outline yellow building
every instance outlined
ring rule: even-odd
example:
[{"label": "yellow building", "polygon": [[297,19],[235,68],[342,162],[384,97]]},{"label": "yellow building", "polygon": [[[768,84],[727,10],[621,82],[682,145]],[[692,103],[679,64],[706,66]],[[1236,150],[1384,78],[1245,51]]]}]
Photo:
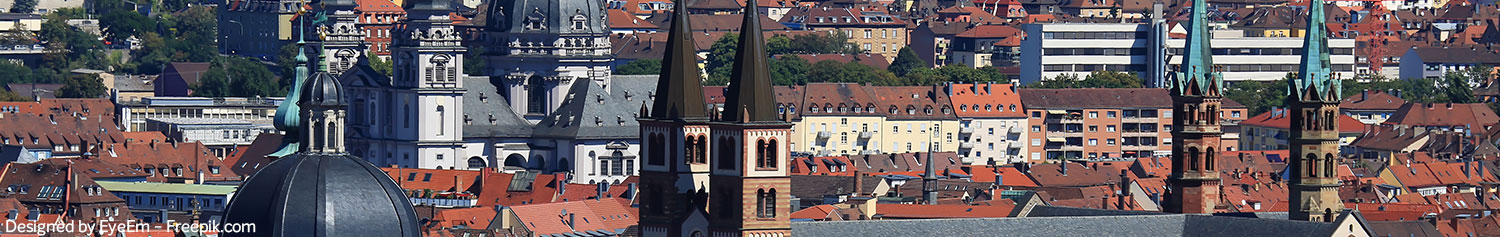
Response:
[{"label": "yellow building", "polygon": [[846,83],[816,83],[801,87],[778,87],[778,99],[779,109],[788,120],[794,122],[791,137],[791,151],[818,156],[916,152],[934,151],[941,152],[955,152],[962,142],[958,137],[961,125],[941,88],[925,87],[877,87]]}]

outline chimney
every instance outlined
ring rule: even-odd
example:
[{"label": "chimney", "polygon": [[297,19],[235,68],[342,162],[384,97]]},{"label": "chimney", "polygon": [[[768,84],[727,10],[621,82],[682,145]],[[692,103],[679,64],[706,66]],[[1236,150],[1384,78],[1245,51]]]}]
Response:
[{"label": "chimney", "polygon": [[1060,164],[1060,171],[1062,176],[1068,176],[1068,165],[1067,167],[1068,162],[1066,161],[1064,161],[1058,164]]},{"label": "chimney", "polygon": [[575,223],[576,219],[574,213],[568,213],[567,216],[567,224],[571,231],[572,230],[576,230],[575,227]]},{"label": "chimney", "polygon": [[993,86],[993,82],[991,81],[987,81],[985,87],[984,86],[985,94],[987,95],[992,93]]},{"label": "chimney", "polygon": [[[862,179],[862,175],[859,168],[857,166],[853,173],[854,178],[853,193],[849,196],[856,197],[860,196],[863,192],[862,187],[863,183]],[[852,164],[852,160],[850,163]]]},{"label": "chimney", "polygon": [[18,209],[13,209],[9,210],[6,216],[6,219],[9,220],[15,220],[18,216]]},{"label": "chimney", "polygon": [[566,171],[561,173],[557,173],[554,177],[555,177],[555,183],[557,187],[557,192],[556,194],[560,196],[564,194],[565,192],[566,185],[565,184],[565,180],[567,175]]},{"label": "chimney", "polygon": [[1364,89],[1361,93],[1361,97],[1360,101],[1366,101],[1368,98],[1369,93],[1369,89]]},{"label": "chimney", "polygon": [[1004,181],[1003,183],[1004,178],[1002,173],[999,171],[999,167],[997,165],[994,169],[994,179],[995,177],[994,185],[998,187],[1003,186],[1004,186]]}]

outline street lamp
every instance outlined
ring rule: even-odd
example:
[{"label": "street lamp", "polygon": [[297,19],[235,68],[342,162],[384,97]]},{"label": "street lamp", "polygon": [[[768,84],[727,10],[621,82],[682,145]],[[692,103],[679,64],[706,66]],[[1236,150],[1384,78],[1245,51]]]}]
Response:
[{"label": "street lamp", "polygon": [[[237,25],[239,30],[238,31],[238,36],[243,37],[244,37],[243,25],[241,22],[232,19],[227,22],[232,23]],[[229,46],[228,40],[228,39],[227,35],[224,41],[225,46]],[[233,54],[235,50],[230,50],[230,53]],[[226,49],[230,47],[225,47]]]}]

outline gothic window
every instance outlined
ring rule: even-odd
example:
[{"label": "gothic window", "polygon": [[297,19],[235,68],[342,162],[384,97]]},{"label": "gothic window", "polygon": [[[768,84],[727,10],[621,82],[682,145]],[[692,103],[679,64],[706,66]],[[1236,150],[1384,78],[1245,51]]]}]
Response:
[{"label": "gothic window", "polygon": [[756,142],[756,150],[757,154],[756,155],[758,159],[756,159],[756,168],[763,168],[767,167],[766,160],[768,160],[764,158],[765,149],[768,143],[763,139],[758,139]]},{"label": "gothic window", "polygon": [[706,164],[707,160],[708,144],[706,135],[701,134],[697,136],[698,145],[697,143],[698,148],[696,150],[696,163],[702,164]]},{"label": "gothic window", "polygon": [[686,149],[685,163],[691,164],[698,162],[698,157],[702,151],[699,148],[700,143],[703,143],[695,136],[691,135],[687,135],[685,143],[686,143]]},{"label": "gothic window", "polygon": [[529,78],[525,86],[528,94],[527,105],[527,112],[533,114],[541,114],[545,112],[544,108],[546,97],[546,91],[544,87],[544,83],[542,77],[533,75]]},{"label": "gothic window", "polygon": [[1303,125],[1306,130],[1317,130],[1316,121],[1316,117],[1315,112],[1311,111],[1305,111],[1303,118]]},{"label": "gothic window", "polygon": [[436,134],[438,136],[443,136],[446,129],[446,120],[445,107],[440,105],[436,107],[436,111],[438,118],[438,128]]},{"label": "gothic window", "polygon": [[1184,158],[1188,163],[1186,170],[1199,170],[1199,158],[1200,152],[1197,147],[1188,147],[1188,153],[1186,158]]},{"label": "gothic window", "polygon": [[1333,131],[1335,130],[1334,126],[1335,122],[1335,116],[1333,111],[1326,111],[1324,112],[1323,121],[1324,129],[1328,131]]},{"label": "gothic window", "polygon": [[768,191],[764,189],[759,189],[757,192],[757,218],[776,218],[776,192],[774,188]]},{"label": "gothic window", "polygon": [[1316,164],[1317,156],[1311,153],[1307,153],[1305,160],[1305,177],[1317,177],[1316,172]]},{"label": "gothic window", "polygon": [[1215,165],[1216,153],[1214,147],[1208,147],[1205,156],[1203,157],[1204,165],[1204,170],[1211,171],[1215,170]]},{"label": "gothic window", "polygon": [[1324,165],[1324,177],[1334,177],[1335,173],[1335,157],[1330,153],[1325,154]]}]

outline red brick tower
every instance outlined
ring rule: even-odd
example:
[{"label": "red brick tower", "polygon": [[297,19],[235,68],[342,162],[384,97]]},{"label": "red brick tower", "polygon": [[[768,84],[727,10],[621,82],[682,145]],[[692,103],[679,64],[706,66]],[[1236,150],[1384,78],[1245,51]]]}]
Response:
[{"label": "red brick tower", "polygon": [[776,109],[765,47],[755,1],[749,0],[746,4],[741,34],[730,83],[725,95],[726,102],[718,122],[712,126],[714,156],[710,180],[712,187],[709,197],[709,220],[712,236],[790,236],[790,186],[788,150],[788,136],[792,124],[779,120]]}]

